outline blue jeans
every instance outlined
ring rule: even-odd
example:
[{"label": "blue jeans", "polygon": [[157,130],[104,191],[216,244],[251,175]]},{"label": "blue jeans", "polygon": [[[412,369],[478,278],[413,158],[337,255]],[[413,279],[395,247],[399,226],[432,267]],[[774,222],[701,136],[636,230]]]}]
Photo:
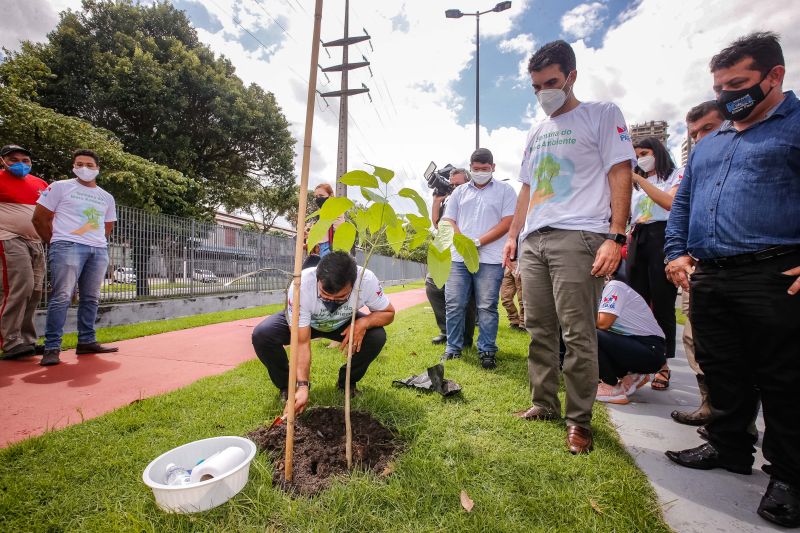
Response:
[{"label": "blue jeans", "polygon": [[474,274],[470,273],[463,262],[452,262],[450,275],[445,286],[447,345],[446,352],[451,353],[459,353],[463,347],[464,327],[464,315],[471,295],[474,291],[477,310],[477,320],[479,332],[477,346],[478,352],[498,352],[496,341],[499,316],[498,309],[499,291],[504,272],[502,265],[481,263],[478,271]]},{"label": "blue jeans", "polygon": [[50,281],[52,289],[48,303],[45,333],[45,349],[60,349],[64,324],[73,293],[77,284],[79,292],[79,303],[77,315],[78,343],[83,344],[96,342],[94,327],[100,298],[100,289],[107,272],[109,261],[107,249],[63,241],[58,241],[51,244],[49,250]]},{"label": "blue jeans", "polygon": [[329,242],[322,242],[324,243],[319,243],[319,257],[321,258],[327,255],[332,252],[331,243]]}]

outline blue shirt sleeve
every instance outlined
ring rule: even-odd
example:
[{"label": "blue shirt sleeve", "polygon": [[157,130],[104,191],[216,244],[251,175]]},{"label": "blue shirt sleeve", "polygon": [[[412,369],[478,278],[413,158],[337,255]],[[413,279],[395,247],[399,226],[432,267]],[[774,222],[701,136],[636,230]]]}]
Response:
[{"label": "blue shirt sleeve", "polygon": [[687,245],[688,237],[692,173],[692,159],[693,154],[691,154],[684,171],[684,175],[674,199],[672,205],[667,223],[665,234],[665,244],[664,249],[667,260],[671,261],[688,253]]}]

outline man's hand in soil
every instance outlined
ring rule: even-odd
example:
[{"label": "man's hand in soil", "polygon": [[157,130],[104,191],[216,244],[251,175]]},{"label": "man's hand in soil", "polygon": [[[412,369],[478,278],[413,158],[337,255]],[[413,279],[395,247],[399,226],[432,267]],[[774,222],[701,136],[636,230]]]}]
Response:
[{"label": "man's hand in soil", "polygon": [[[368,328],[369,322],[367,317],[362,317],[355,321],[354,335],[352,335],[353,349],[353,354],[359,353],[363,339]],[[342,334],[344,338],[343,339],[340,346],[340,350],[346,353],[347,351],[348,343],[351,342],[351,336],[350,334],[351,326],[348,326]]]},{"label": "man's hand in soil", "polygon": [[[305,409],[308,401],[309,393],[309,388],[306,386],[301,386],[296,389],[295,396],[295,414],[298,415],[302,413]],[[284,416],[288,416],[288,401],[283,412]]]}]

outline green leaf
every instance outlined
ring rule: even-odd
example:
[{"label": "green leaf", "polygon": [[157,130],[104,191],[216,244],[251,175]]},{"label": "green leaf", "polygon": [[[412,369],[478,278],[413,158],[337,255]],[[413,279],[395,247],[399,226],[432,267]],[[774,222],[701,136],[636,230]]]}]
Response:
[{"label": "green leaf", "polygon": [[334,221],[326,219],[320,219],[310,228],[307,240],[307,250],[310,251],[324,238]]},{"label": "green leaf", "polygon": [[440,252],[432,242],[428,247],[427,260],[428,270],[436,286],[441,289],[445,284],[450,274],[451,265],[452,259],[449,247]]},{"label": "green leaf", "polygon": [[366,240],[369,221],[366,209],[358,209],[358,210],[350,214],[355,224],[362,241]]},{"label": "green leaf", "polygon": [[454,229],[449,221],[441,221],[438,226],[438,231],[432,244],[440,251],[448,250],[453,243]]},{"label": "green leaf", "polygon": [[355,205],[353,201],[347,198],[341,197],[333,197],[327,199],[320,211],[320,218],[334,220],[351,208]]},{"label": "green leaf", "polygon": [[395,253],[399,253],[403,246],[406,236],[406,228],[401,224],[392,225],[387,227],[386,234],[388,243]]},{"label": "green leaf", "polygon": [[421,216],[428,219],[429,215],[427,205],[424,200],[417,191],[409,188],[404,188],[399,191],[399,196],[406,198],[412,199],[415,203]]},{"label": "green leaf", "polygon": [[319,215],[320,214],[320,210],[317,210],[307,215],[305,219],[307,221]]},{"label": "green leaf", "polygon": [[370,206],[367,210],[368,222],[369,231],[373,234],[377,233],[383,226],[390,227],[401,225],[401,221],[396,215],[393,208],[389,204],[375,203]]},{"label": "green leaf", "polygon": [[334,250],[339,250],[348,252],[352,249],[356,236],[356,226],[352,223],[348,221],[343,223],[336,228],[332,245]]},{"label": "green leaf", "polygon": [[372,165],[374,169],[374,175],[378,177],[383,183],[387,184],[394,178],[395,174],[392,170],[381,167],[376,166]]},{"label": "green leaf", "polygon": [[410,242],[408,246],[409,250],[413,250],[417,248],[423,244],[427,241],[431,234],[427,229],[421,229],[416,232]]},{"label": "green leaf", "polygon": [[461,234],[454,234],[453,243],[457,252],[461,255],[464,260],[465,265],[470,273],[476,273],[479,268],[479,254],[478,249],[473,240]]},{"label": "green leaf", "polygon": [[362,196],[368,201],[371,201],[377,203],[388,203],[387,199],[380,195],[367,188],[363,187],[361,189]]},{"label": "green leaf", "polygon": [[345,174],[340,178],[340,182],[349,186],[353,186],[377,188],[379,185],[376,177],[363,170],[353,170]]},{"label": "green leaf", "polygon": [[431,227],[431,222],[429,218],[425,217],[418,216],[413,214],[407,214],[405,215],[413,227],[417,230],[427,230]]},{"label": "green leaf", "polygon": [[383,211],[382,207],[387,204],[375,203],[368,208],[366,212],[368,228],[370,233],[374,234],[378,232],[383,224]]}]

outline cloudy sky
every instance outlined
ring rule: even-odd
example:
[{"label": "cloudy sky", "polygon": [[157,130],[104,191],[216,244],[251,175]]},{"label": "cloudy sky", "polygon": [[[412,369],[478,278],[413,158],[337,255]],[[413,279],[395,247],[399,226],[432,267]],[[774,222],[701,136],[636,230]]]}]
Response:
[{"label": "cloudy sky", "polygon": [[[526,71],[527,60],[537,46],[560,37],[572,43],[578,58],[578,80],[574,92],[580,100],[611,100],[620,106],[629,123],[666,119],[670,125],[670,146],[675,154],[686,131],[682,121],[688,108],[713,96],[707,64],[712,55],[738,36],[761,29],[780,32],[788,69],[786,89],[796,89],[800,80],[800,34],[795,30],[799,17],[789,1],[767,0],[755,4],[741,0],[608,0],[582,3],[574,0],[513,0],[511,10],[481,16],[481,145],[494,151],[498,177],[516,179],[526,133],[539,111]],[[396,170],[398,185],[426,189],[421,175],[428,163],[465,165],[475,143],[475,18],[445,19],[444,9],[458,8],[465,12],[490,9],[495,0],[350,0],[350,35],[370,33],[372,42],[351,47],[351,62],[366,57],[373,66],[350,73],[350,87],[369,86],[372,100],[363,95],[350,98],[349,169],[366,168],[367,161]],[[172,0],[173,4],[186,11],[201,38],[212,50],[231,59],[240,77],[275,93],[297,139],[298,174],[304,122],[314,6],[314,0]],[[60,10],[79,7],[80,0],[0,0],[0,46],[17,49],[20,39],[42,40],[57,23]],[[311,184],[335,181],[339,101],[318,97],[314,124]],[[343,30],[344,0],[324,0],[322,41],[340,38]],[[339,89],[339,75],[318,73],[317,88],[322,92]],[[341,49],[321,50],[322,67],[341,63]]]}]

